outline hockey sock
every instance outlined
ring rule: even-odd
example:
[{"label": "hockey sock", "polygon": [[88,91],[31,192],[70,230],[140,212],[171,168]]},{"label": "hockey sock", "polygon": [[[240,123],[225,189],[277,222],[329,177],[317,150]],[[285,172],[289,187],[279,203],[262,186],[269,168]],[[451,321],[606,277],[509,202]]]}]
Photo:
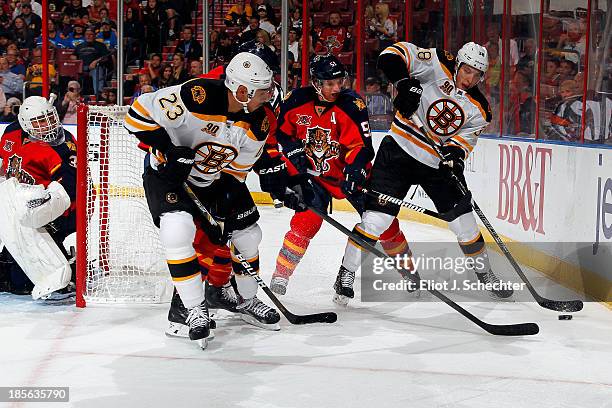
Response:
[{"label": "hockey sock", "polygon": [[179,260],[168,260],[168,265],[173,282],[186,308],[190,309],[201,304],[205,297],[202,285],[202,280],[199,263],[195,254],[190,258]]},{"label": "hockey sock", "polygon": [[402,263],[402,269],[409,272],[414,270],[414,266],[411,258],[412,256],[408,243],[403,233],[399,227],[399,223],[396,217],[391,225],[380,237],[380,242],[386,254],[394,258],[401,257]]},{"label": "hockey sock", "polygon": [[320,229],[323,219],[312,211],[296,212],[290,222],[290,229],[284,237],[283,245],[278,255],[275,274],[287,278],[291,276],[305,253],[311,240]]},{"label": "hockey sock", "polygon": [[194,243],[194,247],[197,254],[202,273],[202,280],[207,279],[212,286],[221,286],[225,284],[229,281],[232,269],[230,251],[228,245],[220,245],[212,243],[201,229],[198,229]]},{"label": "hockey sock", "polygon": [[464,242],[459,242],[460,247],[466,258],[471,259],[470,264],[473,265],[473,270],[477,273],[487,273],[491,268],[489,259],[484,240],[482,234],[478,231],[478,235],[472,240]]}]

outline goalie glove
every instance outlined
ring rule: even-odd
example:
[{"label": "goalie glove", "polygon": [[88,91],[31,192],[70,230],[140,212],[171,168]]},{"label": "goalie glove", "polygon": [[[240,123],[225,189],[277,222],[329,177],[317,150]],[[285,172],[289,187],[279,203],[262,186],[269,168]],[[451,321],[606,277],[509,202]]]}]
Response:
[{"label": "goalie glove", "polygon": [[449,177],[453,174],[459,177],[462,175],[465,167],[464,161],[465,157],[465,153],[464,150],[457,146],[449,145],[442,145],[441,150],[444,155],[439,164],[439,169],[444,177]]},{"label": "goalie glove", "polygon": [[189,147],[179,146],[170,146],[165,153],[165,162],[158,166],[159,175],[166,180],[172,183],[180,184],[186,181],[190,173],[195,162],[195,151]]},{"label": "goalie glove", "polygon": [[402,116],[407,119],[411,117],[417,110],[419,106],[421,97],[423,91],[419,81],[411,78],[406,78],[398,81],[396,85],[397,94],[393,101],[393,105]]},{"label": "goalie glove", "polygon": [[56,219],[64,213],[70,206],[71,202],[68,194],[60,183],[52,181],[46,189],[41,185],[35,185],[19,184],[17,200],[19,201],[18,212],[20,222],[23,226],[33,228],[40,228],[48,224]]}]

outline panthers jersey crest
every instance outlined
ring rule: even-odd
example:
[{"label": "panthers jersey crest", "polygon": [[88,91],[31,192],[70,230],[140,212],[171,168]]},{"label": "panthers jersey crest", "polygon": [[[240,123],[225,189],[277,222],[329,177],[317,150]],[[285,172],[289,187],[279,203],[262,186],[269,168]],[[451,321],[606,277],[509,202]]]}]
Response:
[{"label": "panthers jersey crest", "polygon": [[14,155],[9,158],[6,174],[7,178],[15,177],[20,183],[30,184],[31,185],[35,184],[35,179],[26,171],[22,168],[22,164],[23,158],[17,155]]},{"label": "panthers jersey crest", "polygon": [[304,150],[307,155],[315,166],[315,170],[323,173],[329,170],[330,166],[327,162],[332,159],[338,157],[340,149],[338,142],[332,141],[330,137],[331,131],[330,129],[325,129],[316,125],[315,127],[307,129],[306,139],[304,141]]}]

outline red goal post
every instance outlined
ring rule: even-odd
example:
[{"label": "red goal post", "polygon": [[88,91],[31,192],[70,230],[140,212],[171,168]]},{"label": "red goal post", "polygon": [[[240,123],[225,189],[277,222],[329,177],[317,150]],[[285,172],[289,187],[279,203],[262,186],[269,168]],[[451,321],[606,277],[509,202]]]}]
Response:
[{"label": "red goal post", "polygon": [[90,303],[159,303],[169,301],[172,293],[172,284],[159,238],[158,230],[154,225],[146,203],[142,181],[145,152],[138,148],[138,141],[122,126],[129,106],[96,106],[81,104],[78,109],[77,134],[77,241],[77,308]]}]

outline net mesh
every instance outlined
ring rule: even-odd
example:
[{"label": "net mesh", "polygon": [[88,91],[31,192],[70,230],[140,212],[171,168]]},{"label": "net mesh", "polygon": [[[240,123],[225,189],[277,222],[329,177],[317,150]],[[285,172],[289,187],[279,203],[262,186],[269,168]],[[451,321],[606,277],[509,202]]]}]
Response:
[{"label": "net mesh", "polygon": [[86,230],[87,268],[84,298],[89,303],[132,303],[136,302],[153,303],[169,301],[172,291],[172,284],[159,239],[159,234],[148,209],[142,185],[142,176],[145,152],[138,148],[138,140],[126,131],[123,125],[128,107],[89,106],[87,125],[88,148],[87,169],[89,184],[86,201],[88,222]]}]

